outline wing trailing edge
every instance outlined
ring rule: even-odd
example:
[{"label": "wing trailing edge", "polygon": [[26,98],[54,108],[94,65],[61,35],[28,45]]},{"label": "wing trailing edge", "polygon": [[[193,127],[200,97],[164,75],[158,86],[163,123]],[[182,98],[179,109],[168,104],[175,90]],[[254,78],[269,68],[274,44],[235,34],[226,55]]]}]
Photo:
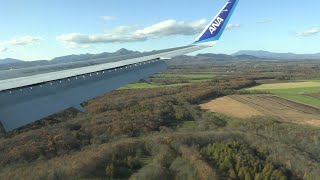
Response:
[{"label": "wing trailing edge", "polygon": [[[65,65],[61,64],[49,68],[64,69],[55,71],[36,73],[25,77],[25,72],[35,72],[32,70],[40,70],[41,66],[34,69],[22,69],[17,71],[15,77],[0,79],[0,121],[6,131],[11,131],[46,117],[63,110],[73,107],[80,111],[84,112],[83,107],[79,104],[121,87],[127,84],[139,81],[159,72],[166,70],[167,66],[164,60],[181,55],[197,51],[212,46],[215,41],[219,40],[239,0],[229,0],[218,14],[202,32],[193,44],[187,46],[169,49],[138,57],[134,57],[122,59],[117,58],[116,62],[82,66],[69,69],[65,69],[69,64]],[[44,69],[48,69],[48,67],[41,67]],[[89,63],[94,60],[90,60]],[[2,74],[7,72],[1,72]]]}]

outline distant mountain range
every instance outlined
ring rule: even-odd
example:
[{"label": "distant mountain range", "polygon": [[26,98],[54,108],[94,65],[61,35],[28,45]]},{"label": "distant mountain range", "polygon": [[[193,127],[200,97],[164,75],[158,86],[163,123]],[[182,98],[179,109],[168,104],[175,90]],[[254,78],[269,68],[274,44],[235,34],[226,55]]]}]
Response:
[{"label": "distant mountain range", "polygon": [[259,51],[247,50],[245,51],[240,51],[236,53],[232,54],[233,56],[246,55],[254,56],[259,58],[270,59],[282,59],[289,60],[306,59],[319,59],[320,61],[320,53],[314,54],[303,54],[285,53],[276,53],[265,51]]},{"label": "distant mountain range", "polygon": [[[124,55],[140,54],[141,52],[124,49],[121,49],[112,53],[106,52],[99,54],[88,54],[72,55],[57,57],[51,60],[28,61],[24,61],[16,59],[6,58],[8,59],[0,59],[0,70],[3,69],[14,68],[31,67],[37,65],[46,65],[72,62],[89,60],[92,59],[107,58]],[[263,59],[270,60],[288,60],[309,59],[313,59],[320,60],[320,53],[314,54],[305,54],[283,53],[276,53],[265,51],[259,51],[247,50],[245,51],[240,51],[231,55],[223,54],[214,54],[210,53],[204,54],[199,54],[195,57],[198,59],[206,59],[210,58],[210,59],[219,61],[220,60],[259,60]],[[180,59],[184,59],[187,57],[182,55]],[[180,58],[179,57],[174,59],[176,60]]]},{"label": "distant mountain range", "polygon": [[197,57],[201,57],[210,58],[214,60],[255,60],[264,59],[256,56],[243,54],[239,55],[235,55],[219,54],[207,53],[205,54],[199,54],[195,56]]},{"label": "distant mountain range", "polygon": [[0,59],[0,70],[9,69],[14,68],[12,69],[30,67],[42,65],[49,65],[62,63],[66,63],[79,61],[83,61],[93,59],[107,58],[125,55],[139,54],[141,52],[135,51],[133,51],[125,49],[121,49],[117,51],[112,53],[106,52],[99,54],[89,54],[71,55],[58,57],[54,58],[51,60],[46,60],[28,61],[24,61],[16,59],[9,59],[11,58],[4,59]]},{"label": "distant mountain range", "polygon": [[15,59],[7,58],[5,59],[0,59],[0,65],[3,64],[9,64],[23,62],[23,61]]},{"label": "distant mountain range", "polygon": [[106,52],[99,54],[89,54],[73,55],[58,57],[51,60],[51,62],[56,63],[65,63],[79,61],[83,61],[91,59],[107,58],[112,57],[118,56],[135,54],[139,54],[140,52],[137,51],[133,51],[122,48],[123,49],[121,49],[117,51],[112,53]]}]

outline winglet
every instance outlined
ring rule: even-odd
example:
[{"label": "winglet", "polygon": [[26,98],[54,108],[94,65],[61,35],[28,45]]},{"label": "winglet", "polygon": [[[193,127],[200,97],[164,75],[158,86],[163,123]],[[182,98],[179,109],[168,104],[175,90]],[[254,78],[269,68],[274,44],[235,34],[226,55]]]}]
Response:
[{"label": "winglet", "polygon": [[196,45],[203,44],[213,45],[215,41],[219,40],[223,32],[226,27],[231,16],[239,0],[228,0],[228,1],[225,5],[219,12],[216,16],[203,31],[196,39],[194,43],[192,44]]}]

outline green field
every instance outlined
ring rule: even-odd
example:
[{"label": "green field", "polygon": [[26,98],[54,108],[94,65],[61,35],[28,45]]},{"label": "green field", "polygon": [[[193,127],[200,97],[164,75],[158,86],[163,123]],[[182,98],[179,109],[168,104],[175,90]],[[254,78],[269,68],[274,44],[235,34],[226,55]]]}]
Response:
[{"label": "green field", "polygon": [[305,81],[312,82],[320,82],[320,80],[307,80]]},{"label": "green field", "polygon": [[206,73],[189,73],[191,74],[187,73],[178,73],[176,74],[160,74],[156,76],[159,77],[171,78],[186,79],[212,79],[216,77],[214,74]]},{"label": "green field", "polygon": [[164,87],[171,87],[187,85],[189,84],[203,82],[211,80],[216,77],[215,76],[214,74],[206,73],[170,73],[166,74],[161,74],[155,75],[154,79],[155,78],[159,78],[174,79],[180,79],[187,80],[186,83],[179,83],[167,85],[160,84],[154,83],[150,84],[146,83],[136,83],[130,84],[124,87],[120,88],[121,89],[146,89]]},{"label": "green field", "polygon": [[320,99],[315,96],[311,96],[313,95],[311,94],[320,93],[320,87],[318,87],[318,82],[320,82],[319,80],[312,80],[308,82],[315,82],[315,87],[301,87],[301,84],[302,86],[304,82],[290,83],[291,87],[292,88],[288,87],[288,84],[283,83],[279,83],[278,85],[278,89],[276,88],[278,84],[266,84],[247,89],[253,92],[253,90],[257,91],[261,91],[271,93],[287,99],[314,106],[319,107],[320,107]]},{"label": "green field", "polygon": [[249,89],[252,90],[269,90],[286,89],[309,88],[316,88],[320,89],[320,82],[308,81],[310,82],[296,82],[282,83],[264,84],[251,88]]},{"label": "green field", "polygon": [[133,83],[135,84],[130,84],[119,89],[149,89],[153,88],[166,87],[173,87],[187,85],[191,83],[184,83],[176,84],[166,85],[156,84],[140,83]]}]

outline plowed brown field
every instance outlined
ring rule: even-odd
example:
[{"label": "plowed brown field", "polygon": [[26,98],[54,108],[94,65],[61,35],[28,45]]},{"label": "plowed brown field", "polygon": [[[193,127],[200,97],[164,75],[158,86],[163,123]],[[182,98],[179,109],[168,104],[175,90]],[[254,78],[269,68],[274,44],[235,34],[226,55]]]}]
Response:
[{"label": "plowed brown field", "polygon": [[256,116],[270,116],[279,118],[284,121],[291,122],[299,124],[306,124],[318,126],[320,127],[320,109],[302,104],[291,101],[272,95],[233,95],[214,100],[208,103],[200,105],[203,109],[209,110],[213,112],[217,112],[236,117],[245,118]]}]

